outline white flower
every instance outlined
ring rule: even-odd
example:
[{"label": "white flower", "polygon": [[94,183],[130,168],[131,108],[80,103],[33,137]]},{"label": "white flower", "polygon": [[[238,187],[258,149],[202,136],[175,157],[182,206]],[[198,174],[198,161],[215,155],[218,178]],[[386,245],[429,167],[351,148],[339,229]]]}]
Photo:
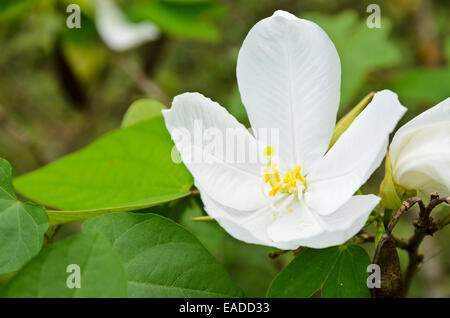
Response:
[{"label": "white flower", "polygon": [[[256,142],[272,145],[263,134],[254,137],[221,106],[198,93],[186,93],[175,97],[171,109],[163,111],[167,127],[187,167],[193,175],[208,214],[215,219],[230,234],[241,241],[287,249],[294,249],[300,246],[320,248],[341,244],[356,234],[363,226],[372,210],[380,202],[376,195],[353,195],[379,165],[385,155],[388,144],[388,136],[406,110],[398,101],[396,94],[386,90],[377,93],[367,107],[341,136],[331,149],[327,151],[334,128],[340,93],[340,61],[334,45],[323,30],[312,22],[298,18],[287,12],[277,11],[274,15],[259,22],[250,30],[239,53],[237,68],[237,77],[241,96],[253,128],[277,128],[280,133],[279,149],[275,149],[279,157],[278,167],[272,167],[271,156],[267,165],[247,162],[231,164],[217,157],[215,163],[197,163],[188,159],[188,152],[198,150],[209,156],[213,156],[208,147],[200,148],[187,138],[180,139],[173,136],[178,127],[191,132],[195,129],[194,120],[201,120],[205,128],[213,127],[223,132],[228,128],[239,129],[242,137],[235,146],[241,149],[253,149]],[[285,174],[284,178],[278,177],[279,173]]]},{"label": "white flower", "polygon": [[99,34],[107,46],[116,51],[124,51],[138,46],[148,41],[154,40],[158,38],[160,33],[159,28],[154,24],[148,21],[137,23],[130,23],[114,2],[113,0],[94,0],[96,15],[96,23]]},{"label": "white flower", "polygon": [[442,196],[450,195],[450,98],[448,98],[413,119],[399,129],[396,133],[390,146],[390,155],[394,179],[400,185],[409,189],[422,190],[428,193],[437,192]]}]

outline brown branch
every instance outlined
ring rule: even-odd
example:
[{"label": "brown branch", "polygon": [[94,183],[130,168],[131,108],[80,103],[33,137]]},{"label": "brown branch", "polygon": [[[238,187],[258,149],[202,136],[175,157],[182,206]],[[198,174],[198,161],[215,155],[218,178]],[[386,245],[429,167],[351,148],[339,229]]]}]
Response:
[{"label": "brown branch", "polygon": [[[423,202],[420,198],[416,197],[411,198],[405,201],[402,205],[394,214],[386,229],[386,231],[381,238],[374,255],[373,262],[378,265],[382,258],[386,258],[386,251],[383,251],[384,245],[388,246],[393,244],[397,247],[406,250],[408,253],[409,260],[404,279],[401,294],[406,295],[409,289],[411,282],[413,276],[423,262],[423,254],[419,253],[418,249],[425,236],[430,235],[450,223],[450,214],[437,222],[433,222],[431,213],[436,206],[442,203],[446,203],[450,204],[450,197],[440,198],[437,193],[432,193],[429,204],[425,206]],[[403,214],[417,203],[420,209],[418,218],[413,222],[415,229],[414,234],[408,239],[399,238],[392,234],[394,228]]]},{"label": "brown branch", "polygon": [[193,189],[194,190],[190,190],[190,195],[199,195],[200,194],[199,190]]},{"label": "brown branch", "polygon": [[277,250],[268,254],[269,258],[274,259],[278,258],[279,256],[288,252],[290,252],[290,250]]},{"label": "brown branch", "polygon": [[404,249],[402,250],[407,250],[408,248],[408,240],[406,239],[400,238],[395,235],[391,233],[391,237],[397,248]]},{"label": "brown branch", "polygon": [[403,202],[401,207],[396,211],[388,225],[386,229],[386,234],[384,235],[390,236],[392,232],[398,221],[404,212],[408,211],[414,204],[419,203],[422,209],[423,203],[421,199],[417,197],[413,197]]},{"label": "brown branch", "polygon": [[420,205],[420,210],[419,217],[414,222],[415,230],[413,235],[409,239],[407,248],[409,260],[404,282],[404,290],[405,296],[409,288],[413,277],[423,260],[423,254],[418,251],[419,247],[425,236],[433,234],[444,226],[443,224],[435,223],[430,215],[433,209],[438,205],[442,203],[450,204],[450,197],[440,198],[437,193],[432,193],[428,206]]}]

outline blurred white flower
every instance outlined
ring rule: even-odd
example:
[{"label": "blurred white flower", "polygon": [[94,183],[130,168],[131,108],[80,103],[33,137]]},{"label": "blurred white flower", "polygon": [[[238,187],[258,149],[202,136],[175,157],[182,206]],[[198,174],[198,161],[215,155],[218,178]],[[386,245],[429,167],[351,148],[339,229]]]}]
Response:
[{"label": "blurred white flower", "polygon": [[130,23],[113,0],[94,0],[96,16],[96,23],[99,34],[107,46],[116,51],[122,51],[134,48],[148,41],[156,40],[160,34],[159,28],[153,23],[146,21],[138,23]]},{"label": "blurred white flower", "polygon": [[410,121],[399,129],[396,133],[390,146],[390,153],[393,175],[396,183],[408,189],[421,190],[428,193],[437,192],[442,196],[450,195],[450,97],[424,112]]},{"label": "blurred white flower", "polygon": [[[320,248],[341,244],[356,234],[364,225],[373,208],[378,204],[379,198],[374,195],[353,195],[367,180],[384,158],[388,144],[388,137],[406,110],[399,102],[396,94],[386,90],[376,93],[372,100],[327,153],[328,148],[335,124],[340,94],[340,60],[333,43],[318,25],[283,11],[277,11],[271,17],[261,20],[251,29],[240,50],[237,65],[237,78],[241,96],[253,128],[259,132],[261,128],[278,129],[280,133],[279,149],[273,149],[269,140],[261,134],[254,137],[233,117],[223,107],[198,93],[186,93],[175,97],[171,109],[163,111],[167,127],[187,167],[193,175],[208,214],[215,219],[230,234],[241,241],[287,249],[294,249],[300,246]],[[200,163],[187,160],[188,153],[198,149],[211,158],[216,155],[207,147],[200,148],[188,138],[177,139],[174,132],[181,128],[190,132],[194,132],[194,121],[202,120],[203,127],[219,130],[225,134],[228,128],[240,129],[242,138],[234,145],[237,149],[256,149],[255,142],[270,145],[267,149],[267,165],[247,162],[231,164],[216,156],[214,163]],[[277,152],[278,162],[273,161],[273,151]]]}]

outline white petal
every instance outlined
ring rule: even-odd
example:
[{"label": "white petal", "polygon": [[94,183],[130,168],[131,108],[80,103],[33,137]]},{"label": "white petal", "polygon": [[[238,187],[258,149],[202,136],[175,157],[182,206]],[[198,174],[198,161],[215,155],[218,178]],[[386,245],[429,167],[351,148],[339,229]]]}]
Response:
[{"label": "white petal", "polygon": [[436,191],[442,196],[450,195],[450,98],[447,99],[416,117],[400,128],[396,133],[390,146],[390,155],[393,168],[393,173],[396,180],[399,184],[412,189],[419,189],[430,193]]},{"label": "white petal", "polygon": [[[298,18],[287,12],[277,11],[274,15],[258,22],[250,31],[240,49],[237,66],[237,78],[242,100],[246,108],[253,129],[279,129],[280,139],[279,146],[281,164],[286,165],[290,169],[300,164],[308,170],[309,166],[324,154],[329,144],[335,123],[337,109],[339,105],[340,83],[340,59],[333,44],[325,32],[317,25],[312,22]],[[256,133],[257,137],[268,144],[273,144],[266,135]]]},{"label": "white petal", "polygon": [[[342,244],[360,231],[365,224],[370,214],[380,201],[380,198],[374,195],[357,195],[351,197],[348,201],[337,210],[330,215],[320,217],[320,219],[325,228],[325,232],[328,232],[322,238],[322,244],[331,246],[331,242],[334,245]],[[330,241],[326,241],[328,238]]]},{"label": "white petal", "polygon": [[291,212],[286,211],[288,210],[281,211],[272,224],[269,225],[267,231],[270,238],[276,242],[291,242],[293,241],[297,242],[294,246],[310,246],[305,244],[311,244],[311,238],[315,237],[323,232],[323,228],[318,221],[305,204],[303,200],[290,206]]},{"label": "white petal", "polygon": [[[255,139],[244,126],[239,123],[234,117],[229,114],[225,108],[198,93],[187,93],[174,97],[171,110],[162,110],[166,125],[185,164],[194,177],[196,183],[200,184],[211,197],[225,206],[246,211],[258,209],[265,204],[267,200],[262,191],[262,182],[261,165],[256,157],[259,148]],[[230,143],[231,137],[234,142]]]},{"label": "white petal", "polygon": [[268,232],[271,239],[281,244],[292,244],[292,246],[302,246],[314,248],[324,248],[339,245],[344,243],[358,233],[364,225],[373,208],[375,208],[380,199],[377,196],[371,195],[352,196],[345,204],[332,214],[327,216],[321,216],[308,209],[308,207],[304,204],[299,205],[293,212],[287,212],[268,228]]},{"label": "white petal", "polygon": [[388,90],[384,90],[376,93],[373,99],[360,115],[353,122],[318,164],[313,167],[307,178],[307,190],[305,194],[305,199],[310,207],[322,215],[326,215],[333,212],[351,197],[367,180],[373,172],[381,163],[386,153],[389,135],[407,109],[401,105],[396,94]]},{"label": "white petal", "polygon": [[103,41],[112,49],[118,51],[128,50],[148,41],[155,40],[160,34],[159,29],[155,24],[147,21],[138,23],[133,23],[129,22],[117,6],[112,0],[96,0],[94,2],[96,9],[96,22],[98,31]]},{"label": "white petal", "polygon": [[257,210],[244,212],[223,205],[212,199],[200,185],[201,197],[205,207],[205,211],[212,217],[232,236],[237,239],[251,244],[255,244],[276,247],[282,249],[294,249],[299,247],[288,243],[277,243],[272,241],[267,234],[267,228],[274,218],[273,212],[270,206],[263,207]]}]

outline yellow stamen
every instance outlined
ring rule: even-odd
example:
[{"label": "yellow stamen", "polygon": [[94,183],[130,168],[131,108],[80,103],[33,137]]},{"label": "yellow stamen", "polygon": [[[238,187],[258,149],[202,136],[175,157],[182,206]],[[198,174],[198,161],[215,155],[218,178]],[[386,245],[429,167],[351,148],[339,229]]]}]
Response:
[{"label": "yellow stamen", "polygon": [[281,180],[280,176],[278,171],[275,171],[274,175],[277,182],[280,182]]},{"label": "yellow stamen", "polygon": [[297,177],[297,178],[301,183],[305,183],[306,179],[299,173]]},{"label": "yellow stamen", "polygon": [[283,184],[279,183],[271,188],[273,189],[271,191],[270,189],[269,196],[274,196],[279,192],[282,186],[282,185]]},{"label": "yellow stamen", "polygon": [[297,167],[291,170],[291,172],[292,176],[293,176],[298,180],[303,183],[305,182],[305,178],[301,175],[300,171],[302,167],[299,164]]},{"label": "yellow stamen", "polygon": [[275,196],[278,192],[285,193],[292,193],[296,192],[297,186],[297,180],[303,183],[305,182],[305,178],[300,174],[302,167],[299,165],[284,175],[283,179],[281,179],[279,172],[277,169],[277,162],[272,163],[272,158],[275,154],[275,147],[267,146],[264,151],[264,155],[268,158],[266,167],[263,168],[264,174],[264,183],[269,183],[271,187],[269,194],[271,196]]}]

